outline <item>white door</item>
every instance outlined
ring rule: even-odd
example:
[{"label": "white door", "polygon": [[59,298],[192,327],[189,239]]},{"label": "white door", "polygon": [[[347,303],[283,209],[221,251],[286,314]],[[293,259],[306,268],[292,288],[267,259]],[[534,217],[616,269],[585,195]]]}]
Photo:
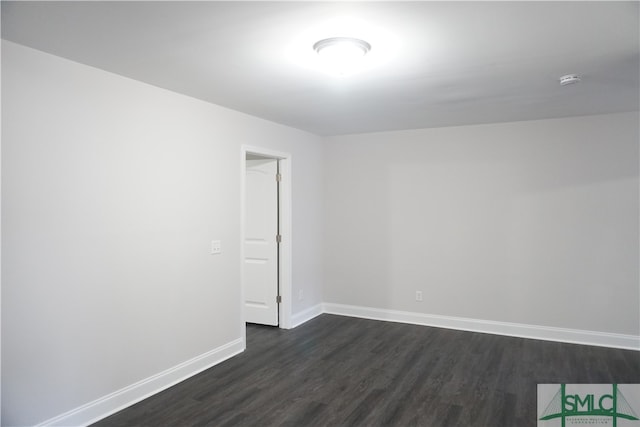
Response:
[{"label": "white door", "polygon": [[278,246],[276,238],[278,233],[278,184],[276,180],[278,164],[276,159],[262,159],[258,160],[246,160],[245,201],[245,214],[244,269],[245,310],[246,322],[278,326],[278,304],[276,300],[278,293]]}]

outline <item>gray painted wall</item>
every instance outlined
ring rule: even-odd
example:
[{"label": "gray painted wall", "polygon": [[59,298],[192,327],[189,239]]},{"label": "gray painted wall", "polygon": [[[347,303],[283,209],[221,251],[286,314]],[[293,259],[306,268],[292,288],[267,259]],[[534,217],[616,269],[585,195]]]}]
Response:
[{"label": "gray painted wall", "polygon": [[[326,142],[325,228],[326,234],[324,302],[458,317],[636,335],[640,326],[638,211],[638,159],[639,119],[636,113],[359,135],[328,138]],[[415,291],[423,291],[425,301],[415,302]]]},{"label": "gray painted wall", "polygon": [[[305,301],[294,301],[294,312],[321,302],[322,194],[322,145],[318,137],[3,41],[2,48],[2,405],[3,425],[30,425],[48,419],[151,376],[241,337],[240,268],[240,188],[241,144],[250,144],[293,154],[293,295],[305,288]],[[222,239],[223,253],[213,257],[209,252],[211,239]]]}]

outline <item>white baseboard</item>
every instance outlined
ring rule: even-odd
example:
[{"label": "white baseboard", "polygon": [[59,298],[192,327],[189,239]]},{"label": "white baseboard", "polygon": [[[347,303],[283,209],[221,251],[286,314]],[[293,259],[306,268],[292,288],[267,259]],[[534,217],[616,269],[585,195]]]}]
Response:
[{"label": "white baseboard", "polygon": [[245,345],[244,341],[240,338],[143,380],[72,410],[38,424],[38,426],[86,426],[106,417],[176,384],[244,351]]},{"label": "white baseboard", "polygon": [[318,304],[293,315],[292,318],[292,323],[291,327],[294,328],[314,318],[323,313],[323,304]]},{"label": "white baseboard", "polygon": [[640,351],[640,336],[618,334],[532,325],[435,315],[357,306],[328,303],[322,304],[324,313],[371,319],[429,326],[525,338],[579,344],[626,349]]}]

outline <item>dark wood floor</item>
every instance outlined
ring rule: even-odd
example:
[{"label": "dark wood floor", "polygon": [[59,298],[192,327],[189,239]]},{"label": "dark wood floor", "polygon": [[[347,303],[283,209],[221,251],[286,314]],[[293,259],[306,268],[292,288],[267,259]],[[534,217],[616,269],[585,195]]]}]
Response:
[{"label": "dark wood floor", "polygon": [[523,427],[536,425],[536,384],[541,383],[640,383],[640,352],[541,341],[328,315],[322,315],[293,330],[249,325],[247,329],[247,351],[194,377],[99,422],[95,426],[403,426],[444,426]]}]

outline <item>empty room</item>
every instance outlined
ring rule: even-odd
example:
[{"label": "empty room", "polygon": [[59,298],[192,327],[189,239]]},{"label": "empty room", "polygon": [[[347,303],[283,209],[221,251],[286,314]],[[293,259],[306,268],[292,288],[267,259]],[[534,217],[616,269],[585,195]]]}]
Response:
[{"label": "empty room", "polygon": [[1,1],[1,426],[291,426],[560,427],[585,425],[640,426],[640,2],[636,1],[389,1],[327,2],[301,1]]}]

